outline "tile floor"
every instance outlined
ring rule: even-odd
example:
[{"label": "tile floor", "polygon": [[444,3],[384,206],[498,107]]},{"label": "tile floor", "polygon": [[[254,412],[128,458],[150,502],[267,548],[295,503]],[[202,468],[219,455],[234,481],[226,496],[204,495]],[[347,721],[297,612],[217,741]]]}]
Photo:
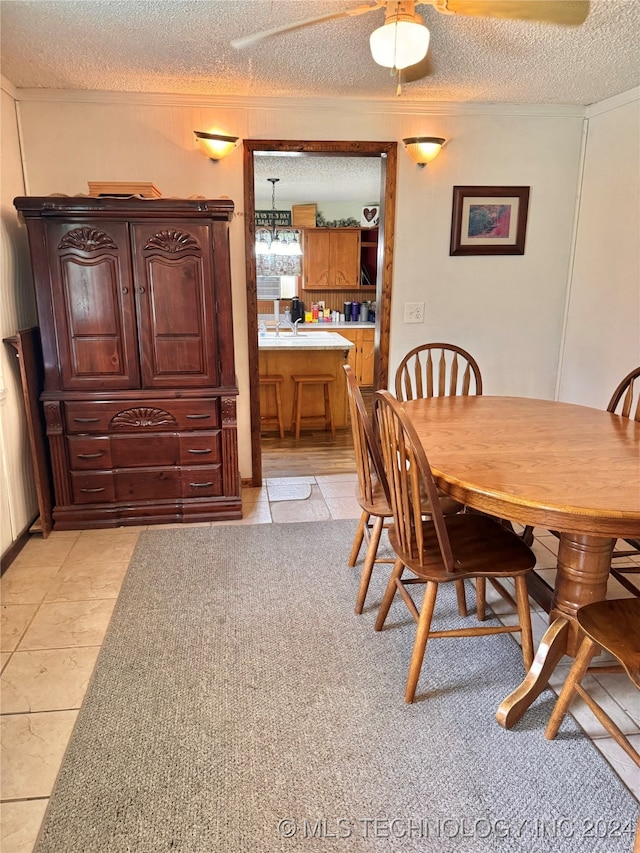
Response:
[{"label": "tile floor", "polygon": [[[120,528],[113,530],[54,532],[45,540],[35,534],[2,578],[1,712],[0,723],[2,774],[0,785],[1,832],[0,847],[4,853],[27,853],[32,850],[52,787],[109,622],[113,608],[141,528]],[[361,512],[354,498],[355,474],[268,479],[263,487],[243,490],[244,518],[232,524],[252,524],[358,518]],[[640,750],[640,704],[637,693],[624,676],[608,676],[592,681],[618,725]],[[640,773],[584,706],[576,702],[572,709],[576,719],[635,795],[640,796]],[[552,583],[558,541],[545,530],[536,530],[535,550],[540,574]],[[488,588],[487,594],[495,613],[506,622],[512,615],[507,604]],[[537,644],[547,625],[547,615],[533,604],[534,638]],[[555,673],[552,686],[560,685],[569,664],[568,659]],[[613,580],[609,582],[611,598],[629,594]]]}]

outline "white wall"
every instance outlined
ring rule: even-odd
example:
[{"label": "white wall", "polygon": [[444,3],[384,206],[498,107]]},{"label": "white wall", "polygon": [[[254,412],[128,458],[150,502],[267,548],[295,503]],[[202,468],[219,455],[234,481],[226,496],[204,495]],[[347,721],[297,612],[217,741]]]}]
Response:
[{"label": "white wall", "polygon": [[[12,201],[15,196],[24,194],[20,154],[16,105],[10,85],[3,81],[1,95],[1,143],[0,225],[1,253],[0,276],[0,339],[14,335],[16,331],[37,324],[32,282],[28,260],[26,229],[19,223]],[[3,343],[0,352],[0,554],[4,552],[37,515],[37,504],[17,360],[14,349]]]},{"label": "white wall", "polygon": [[[151,180],[168,196],[230,196],[236,203],[236,217],[231,227],[231,239],[237,366],[241,394],[239,405],[241,474],[250,475],[244,260],[242,156],[239,150],[217,163],[207,160],[195,145],[192,130],[222,130],[245,138],[395,140],[420,133],[440,135],[450,140],[438,159],[420,171],[399,146],[394,297],[392,309],[391,370],[409,348],[426,339],[447,339],[469,349],[481,363],[487,392],[549,397],[554,394],[580,152],[582,108],[488,105],[426,105],[418,112],[416,105],[367,103],[254,101],[214,102],[201,106],[202,99],[83,93],[28,92],[21,105],[29,194],[86,193],[88,180]],[[531,185],[531,201],[525,256],[451,259],[448,254],[453,184]],[[426,300],[426,322],[422,325],[403,325],[403,303]]]},{"label": "white wall", "polygon": [[605,408],[613,391],[624,375],[640,364],[640,171],[638,157],[640,150],[640,89],[589,108],[587,142],[580,202],[574,265],[568,304],[564,354],[559,384],[560,399],[599,408]]}]

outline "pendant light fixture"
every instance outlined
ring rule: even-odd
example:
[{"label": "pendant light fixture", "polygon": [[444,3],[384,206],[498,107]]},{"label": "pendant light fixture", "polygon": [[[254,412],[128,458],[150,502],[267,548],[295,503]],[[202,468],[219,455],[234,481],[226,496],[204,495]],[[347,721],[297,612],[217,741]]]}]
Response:
[{"label": "pendant light fixture", "polygon": [[277,229],[276,224],[276,211],[275,190],[280,178],[267,178],[272,185],[272,222],[270,227],[261,227],[256,230],[256,236],[255,247],[256,255],[265,254],[284,256],[302,256],[302,249],[300,243],[300,232],[295,229],[285,228]]},{"label": "pendant light fixture", "polygon": [[400,70],[416,64],[426,56],[429,46],[430,34],[421,17],[415,11],[415,3],[410,0],[402,0],[402,2],[388,4],[384,25],[373,32],[370,37],[370,46],[373,59],[378,64],[384,67]]}]

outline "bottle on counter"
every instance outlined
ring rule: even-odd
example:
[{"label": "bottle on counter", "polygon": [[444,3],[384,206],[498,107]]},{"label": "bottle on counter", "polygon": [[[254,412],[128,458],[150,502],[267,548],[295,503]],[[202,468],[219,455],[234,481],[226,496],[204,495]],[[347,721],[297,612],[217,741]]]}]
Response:
[{"label": "bottle on counter", "polygon": [[353,301],[351,307],[351,316],[352,322],[358,322],[360,318],[360,302]]},{"label": "bottle on counter", "polygon": [[345,321],[350,322],[352,318],[352,302],[344,302],[343,308]]}]

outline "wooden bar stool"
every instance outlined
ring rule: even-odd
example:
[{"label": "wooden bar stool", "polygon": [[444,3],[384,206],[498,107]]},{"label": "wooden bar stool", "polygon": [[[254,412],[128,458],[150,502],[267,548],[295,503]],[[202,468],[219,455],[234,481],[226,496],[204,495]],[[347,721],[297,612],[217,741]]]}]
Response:
[{"label": "wooden bar stool", "polygon": [[323,389],[324,401],[324,416],[325,428],[330,427],[332,439],[335,439],[335,426],[330,391],[330,387],[336,381],[334,376],[330,374],[311,374],[307,375],[291,375],[294,386],[292,417],[292,429],[296,438],[300,438],[301,421],[305,418],[312,418],[318,416],[302,416],[302,409],[303,396],[302,391],[305,386],[321,385]]},{"label": "wooden bar stool", "polygon": [[271,387],[275,393],[276,416],[261,415],[261,426],[266,428],[277,427],[280,438],[284,438],[284,431],[282,411],[281,386],[284,380],[283,376],[279,374],[274,374],[270,375],[264,375],[259,377],[260,386],[265,389],[265,394]]}]

